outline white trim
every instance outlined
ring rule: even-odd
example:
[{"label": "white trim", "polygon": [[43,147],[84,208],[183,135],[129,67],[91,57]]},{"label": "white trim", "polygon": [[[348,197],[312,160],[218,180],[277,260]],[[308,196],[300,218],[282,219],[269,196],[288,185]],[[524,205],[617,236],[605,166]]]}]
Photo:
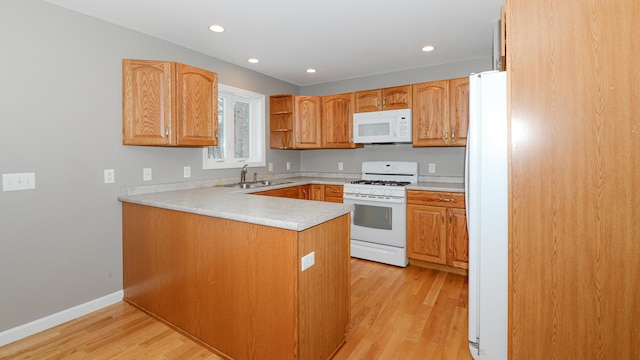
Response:
[{"label": "white trim", "polygon": [[33,321],[7,330],[0,333],[0,346],[6,345],[59,325],[87,314],[122,301],[124,293],[122,290],[102,297],[59,312]]}]

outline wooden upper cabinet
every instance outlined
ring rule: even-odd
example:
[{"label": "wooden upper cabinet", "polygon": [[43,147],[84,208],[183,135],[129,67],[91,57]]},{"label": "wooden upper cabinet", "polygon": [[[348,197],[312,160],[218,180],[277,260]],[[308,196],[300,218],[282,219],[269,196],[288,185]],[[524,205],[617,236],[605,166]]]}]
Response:
[{"label": "wooden upper cabinet", "polygon": [[446,80],[415,84],[413,87],[413,108],[412,119],[413,127],[412,131],[413,141],[413,146],[442,146],[448,144],[449,134],[448,117],[449,119],[449,82]]},{"label": "wooden upper cabinet", "polygon": [[321,147],[321,98],[317,96],[295,96],[294,117],[295,127],[294,125],[295,147],[300,149],[319,148]]},{"label": "wooden upper cabinet", "polygon": [[322,136],[321,109],[321,98],[317,96],[297,96],[286,94],[274,95],[270,97],[270,147],[276,149],[303,149],[320,148]]},{"label": "wooden upper cabinet", "polygon": [[353,125],[354,93],[346,93],[342,94],[325,96],[321,97],[322,107],[322,148],[351,148],[362,147],[362,144],[355,144],[352,142],[353,132]]},{"label": "wooden upper cabinet", "polygon": [[123,145],[173,146],[217,146],[217,74],[212,72],[173,62],[146,60],[135,60],[123,59],[123,99]]},{"label": "wooden upper cabinet", "polygon": [[466,146],[469,121],[469,78],[466,77],[449,80],[449,89],[450,93],[449,98],[449,116],[450,140],[448,145],[455,146]]},{"label": "wooden upper cabinet", "polygon": [[380,89],[369,90],[356,92],[355,95],[356,107],[355,112],[364,112],[399,109],[411,108],[412,104],[412,85],[403,85],[405,86],[392,87]]},{"label": "wooden upper cabinet", "polygon": [[411,108],[412,106],[412,85],[404,85],[406,86],[401,86],[382,89],[383,109],[381,110],[389,110]]},{"label": "wooden upper cabinet", "polygon": [[413,87],[413,146],[466,146],[469,120],[469,81],[467,77],[416,84]]},{"label": "wooden upper cabinet", "polygon": [[292,149],[294,146],[293,140],[294,97],[293,95],[284,94],[282,95],[275,95],[270,97],[270,147],[276,149]]}]

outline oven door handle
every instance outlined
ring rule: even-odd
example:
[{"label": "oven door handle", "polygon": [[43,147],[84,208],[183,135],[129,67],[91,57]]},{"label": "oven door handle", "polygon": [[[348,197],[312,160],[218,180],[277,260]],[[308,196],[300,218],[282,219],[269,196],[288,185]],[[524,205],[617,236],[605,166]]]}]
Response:
[{"label": "oven door handle", "polygon": [[382,203],[401,204],[405,203],[405,198],[401,197],[389,197],[379,198],[374,196],[370,197],[366,195],[356,195],[346,193],[348,194],[343,194],[343,200],[351,200],[350,203],[366,202],[379,204]]}]

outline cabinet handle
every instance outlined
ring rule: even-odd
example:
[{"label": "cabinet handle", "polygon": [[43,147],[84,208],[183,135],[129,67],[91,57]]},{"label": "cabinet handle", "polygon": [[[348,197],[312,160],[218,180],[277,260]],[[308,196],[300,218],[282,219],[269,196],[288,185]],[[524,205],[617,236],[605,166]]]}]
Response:
[{"label": "cabinet handle", "polygon": [[336,193],[339,191],[335,190],[330,190],[331,193]]},{"label": "cabinet handle", "polygon": [[166,127],[165,130],[165,136],[168,137],[169,137],[170,130],[169,127]]},{"label": "cabinet handle", "polygon": [[384,98],[383,101],[383,107],[386,107],[386,98]]},{"label": "cabinet handle", "polygon": [[445,131],[445,138],[444,136],[445,141],[448,140],[448,131]]},{"label": "cabinet handle", "polygon": [[454,140],[455,140],[455,130],[452,130],[452,134],[451,139]]},{"label": "cabinet handle", "polygon": [[380,100],[378,97],[376,100],[376,106],[378,106],[379,108],[380,104]]},{"label": "cabinet handle", "polygon": [[444,212],[441,213],[442,222],[444,225],[445,221],[445,217]]},{"label": "cabinet handle", "polygon": [[301,142],[299,141],[299,137],[296,137],[296,143],[297,143]]},{"label": "cabinet handle", "polygon": [[449,213],[449,224],[452,224],[452,213]]},{"label": "cabinet handle", "polygon": [[452,202],[455,200],[451,198],[441,198],[438,200],[445,202]]}]

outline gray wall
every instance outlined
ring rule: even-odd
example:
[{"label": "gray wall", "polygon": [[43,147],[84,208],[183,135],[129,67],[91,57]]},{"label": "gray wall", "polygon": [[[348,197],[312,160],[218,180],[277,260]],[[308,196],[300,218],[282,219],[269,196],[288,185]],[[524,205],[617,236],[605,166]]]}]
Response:
[{"label": "gray wall", "polygon": [[[0,193],[0,332],[122,289],[121,228],[121,209],[117,197],[122,186],[130,186],[237,176],[238,170],[202,170],[201,149],[121,146],[121,58],[174,60],[217,72],[221,83],[271,96],[278,93],[329,94],[462,76],[491,68],[490,57],[435,67],[301,88],[163,41],[35,0],[2,0],[0,4],[0,117],[0,173],[36,172],[36,190]],[[344,161],[345,172],[359,173],[361,160],[396,159],[421,161],[421,172],[426,172],[426,163],[436,162],[438,176],[462,176],[463,148],[415,149],[403,146],[371,146],[356,150],[315,150],[303,151],[267,150],[267,162],[273,162],[275,172],[285,172],[286,161],[291,162],[291,171],[336,171],[338,161]],[[103,169],[115,169],[116,184],[103,184]],[[142,182],[142,167],[153,168],[153,182]],[[185,180],[182,176],[183,166],[192,166],[192,178]],[[250,171],[266,174],[266,168],[257,168]]]},{"label": "gray wall", "polygon": [[[35,0],[2,0],[0,4],[0,119],[0,173],[36,172],[36,189],[28,191],[0,192],[0,331],[5,330],[100,297],[122,289],[121,230],[121,207],[117,199],[121,186],[127,186],[185,181],[182,176],[183,166],[192,166],[192,180],[237,176],[238,170],[202,170],[202,149],[121,146],[121,58],[130,58],[174,60],[217,72],[221,83],[264,94],[298,93],[298,87],[129,30]],[[268,151],[267,162],[274,162],[275,171],[284,171],[285,163],[290,160],[293,171],[299,170],[299,151]],[[103,184],[103,169],[115,169],[115,184]],[[153,182],[142,182],[142,167],[153,168]],[[266,172],[264,167],[250,171]]]}]

